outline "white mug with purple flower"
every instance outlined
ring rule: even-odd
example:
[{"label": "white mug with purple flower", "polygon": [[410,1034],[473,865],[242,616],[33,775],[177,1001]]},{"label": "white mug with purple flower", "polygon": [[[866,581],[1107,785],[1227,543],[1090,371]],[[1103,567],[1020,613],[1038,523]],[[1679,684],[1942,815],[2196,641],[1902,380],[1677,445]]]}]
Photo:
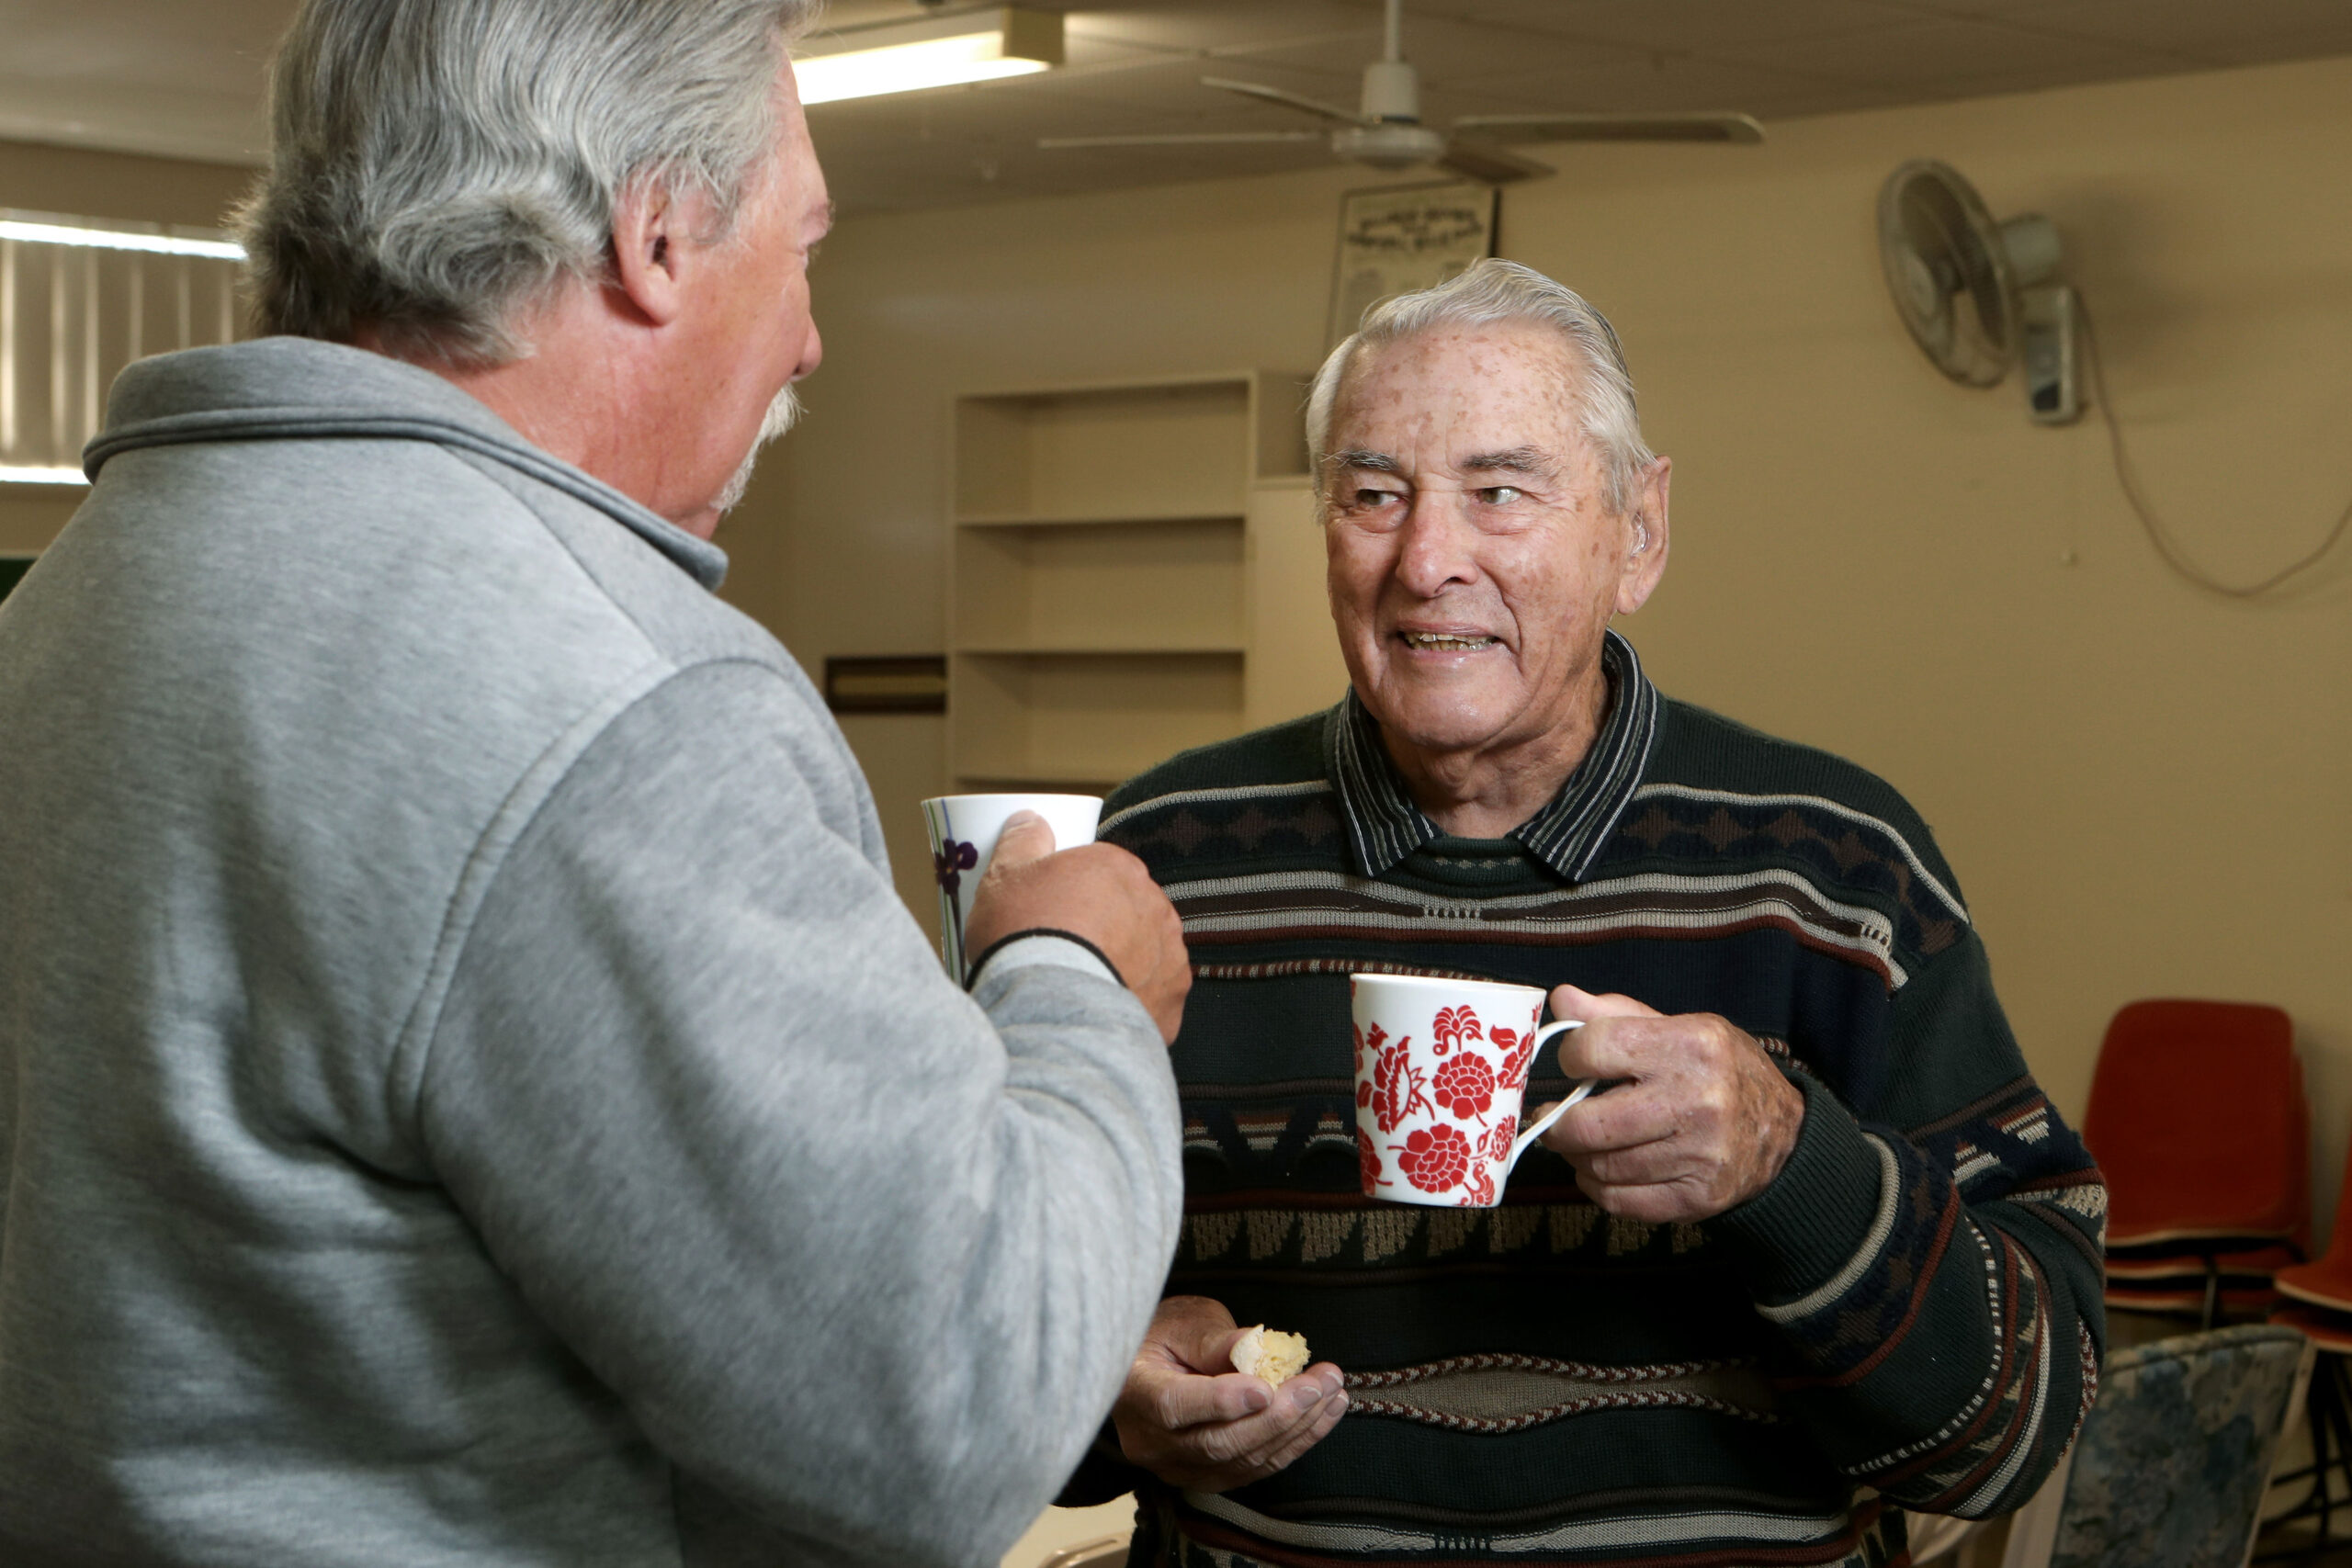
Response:
[{"label": "white mug with purple flower", "polygon": [[941,942],[943,958],[949,974],[960,982],[967,978],[968,955],[964,949],[963,932],[977,886],[986,871],[1006,822],[1014,813],[1026,809],[1042,816],[1053,831],[1057,850],[1092,842],[1102,803],[1102,797],[1059,794],[1012,793],[953,795],[922,801],[941,900]]},{"label": "white mug with purple flower", "polygon": [[1537,987],[1476,979],[1359,973],[1350,976],[1358,1144],[1363,1190],[1367,1197],[1431,1206],[1493,1208],[1516,1160],[1563,1112],[1592,1093],[1596,1080],[1585,1080],[1535,1124],[1521,1129],[1519,1118],[1535,1053],[1551,1038],[1581,1026],[1579,1020],[1538,1026],[1546,994]]}]

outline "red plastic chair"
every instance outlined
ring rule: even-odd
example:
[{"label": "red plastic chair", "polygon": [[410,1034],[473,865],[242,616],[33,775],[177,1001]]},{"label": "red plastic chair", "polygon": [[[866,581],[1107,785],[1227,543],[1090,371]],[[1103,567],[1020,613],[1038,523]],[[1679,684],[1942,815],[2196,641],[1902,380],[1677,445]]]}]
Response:
[{"label": "red plastic chair", "polygon": [[2298,1328],[2313,1341],[2323,1357],[2312,1382],[2308,1408],[2313,1463],[2278,1478],[2282,1483],[2309,1478],[2312,1491],[2301,1505],[2275,1518],[2275,1525],[2315,1517],[2314,1549],[2333,1541],[2332,1513],[2346,1503],[2334,1495],[2334,1479],[2342,1476],[2352,1494],[2352,1400],[2347,1400],[2346,1359],[2352,1357],[2352,1164],[2347,1164],[2327,1252],[2317,1259],[2279,1269],[2274,1283],[2284,1301],[2270,1314],[2271,1321]]},{"label": "red plastic chair", "polygon": [[2233,1252],[2184,1242],[2182,1250],[2167,1249],[2160,1256],[2140,1257],[2127,1251],[2110,1254],[2107,1259],[2106,1301],[2112,1306],[2153,1313],[2199,1315],[2208,1326],[2222,1316],[2258,1321],[2278,1300],[2274,1279],[2280,1269],[2300,1262],[2301,1252],[2285,1245]]},{"label": "red plastic chair", "polygon": [[2290,1299],[2276,1316],[2305,1328],[2325,1349],[2352,1353],[2352,1164],[2347,1164],[2344,1184],[2340,1191],[2327,1253],[2314,1260],[2279,1269],[2275,1282],[2279,1292]]},{"label": "red plastic chair", "polygon": [[2108,1302],[2121,1308],[2200,1312],[2208,1327],[2222,1309],[2259,1314],[2273,1303],[2272,1280],[2309,1253],[2309,1116],[2288,1014],[2266,1005],[2176,999],[2135,1001],[2118,1011],[2104,1038],[2085,1118],[2084,1135],[2106,1179],[2109,1196]]}]

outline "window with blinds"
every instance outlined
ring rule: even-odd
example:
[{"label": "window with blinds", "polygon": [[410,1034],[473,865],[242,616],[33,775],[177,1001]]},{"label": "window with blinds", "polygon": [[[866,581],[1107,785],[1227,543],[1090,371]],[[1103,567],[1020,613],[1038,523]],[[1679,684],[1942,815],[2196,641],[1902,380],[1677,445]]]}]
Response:
[{"label": "window with blinds", "polygon": [[80,482],[80,449],[102,425],[107,391],[116,375],[132,360],[158,353],[232,341],[242,334],[237,285],[243,252],[219,231],[135,224],[0,209],[0,479],[59,483]]}]

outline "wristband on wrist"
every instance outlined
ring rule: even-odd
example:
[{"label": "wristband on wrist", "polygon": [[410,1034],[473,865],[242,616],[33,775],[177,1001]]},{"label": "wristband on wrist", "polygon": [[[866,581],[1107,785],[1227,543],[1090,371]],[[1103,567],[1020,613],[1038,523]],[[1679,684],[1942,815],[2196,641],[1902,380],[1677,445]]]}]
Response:
[{"label": "wristband on wrist", "polygon": [[973,989],[989,960],[1011,944],[1030,937],[1054,937],[1071,942],[1084,949],[1101,962],[1118,984],[1125,987],[1126,983],[1118,969],[1094,942],[1071,931],[1057,928],[1039,927],[1026,929],[1004,935],[989,944],[967,967],[967,991]]}]

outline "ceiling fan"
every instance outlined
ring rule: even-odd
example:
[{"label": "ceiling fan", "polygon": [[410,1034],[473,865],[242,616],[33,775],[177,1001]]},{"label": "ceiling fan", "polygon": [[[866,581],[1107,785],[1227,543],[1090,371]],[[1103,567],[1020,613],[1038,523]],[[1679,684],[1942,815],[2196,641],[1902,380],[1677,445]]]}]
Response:
[{"label": "ceiling fan", "polygon": [[1478,181],[1498,185],[1553,174],[1551,166],[1507,150],[1510,143],[1553,141],[1713,141],[1755,144],[1763,139],[1762,126],[1748,115],[1729,112],[1541,114],[1468,116],[1442,131],[1420,123],[1418,74],[1402,54],[1402,0],[1386,0],[1384,58],[1365,67],[1360,109],[1351,110],[1261,84],[1213,77],[1202,77],[1202,85],[1292,108],[1334,122],[1329,131],[1255,131],[1086,136],[1041,139],[1036,145],[1045,150],[1153,146],[1259,144],[1326,140],[1336,157],[1390,171],[1430,164]]}]

